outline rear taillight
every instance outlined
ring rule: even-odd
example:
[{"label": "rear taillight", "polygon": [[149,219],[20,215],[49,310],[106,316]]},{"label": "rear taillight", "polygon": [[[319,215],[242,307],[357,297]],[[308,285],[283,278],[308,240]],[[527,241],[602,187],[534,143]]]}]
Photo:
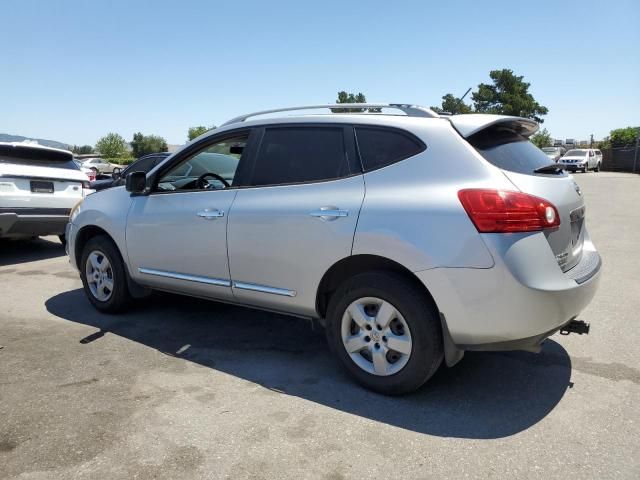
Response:
[{"label": "rear taillight", "polygon": [[555,206],[546,200],[538,197],[520,192],[488,189],[466,189],[458,192],[458,196],[465,210],[480,233],[495,233],[518,232],[539,231],[545,229],[558,227],[560,223],[559,215]]}]

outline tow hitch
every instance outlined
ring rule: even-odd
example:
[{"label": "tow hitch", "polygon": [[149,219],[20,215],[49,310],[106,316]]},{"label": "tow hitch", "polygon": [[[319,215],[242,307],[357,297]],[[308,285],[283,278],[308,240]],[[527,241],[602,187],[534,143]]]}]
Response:
[{"label": "tow hitch", "polygon": [[590,324],[585,322],[581,320],[572,320],[560,329],[560,335],[568,335],[571,333],[576,333],[581,335],[584,334],[589,334]]}]

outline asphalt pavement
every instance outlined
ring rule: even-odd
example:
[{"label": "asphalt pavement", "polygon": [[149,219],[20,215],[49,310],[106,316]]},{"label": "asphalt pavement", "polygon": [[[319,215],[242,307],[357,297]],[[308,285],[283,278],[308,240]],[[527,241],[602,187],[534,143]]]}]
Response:
[{"label": "asphalt pavement", "polygon": [[126,314],[114,316],[97,313],[85,298],[77,275],[54,236],[28,242],[0,242],[0,479],[212,479],[483,478],[640,479],[640,175],[601,172],[575,175],[587,201],[587,227],[604,260],[600,290],[580,318],[592,324],[590,336],[553,336],[540,352],[469,353],[452,369],[442,368],[426,386],[412,395],[390,399],[355,386],[330,356],[321,328],[309,321],[174,295],[156,294]]}]

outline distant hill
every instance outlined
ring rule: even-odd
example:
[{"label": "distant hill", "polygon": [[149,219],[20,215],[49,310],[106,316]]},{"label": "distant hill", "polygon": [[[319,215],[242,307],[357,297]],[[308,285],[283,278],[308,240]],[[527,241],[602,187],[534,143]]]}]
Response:
[{"label": "distant hill", "polygon": [[2,133],[0,133],[0,142],[21,142],[25,140],[32,140],[37,141],[41,145],[56,148],[68,150],[70,149],[70,145],[58,141],[26,137],[18,135],[14,135]]}]

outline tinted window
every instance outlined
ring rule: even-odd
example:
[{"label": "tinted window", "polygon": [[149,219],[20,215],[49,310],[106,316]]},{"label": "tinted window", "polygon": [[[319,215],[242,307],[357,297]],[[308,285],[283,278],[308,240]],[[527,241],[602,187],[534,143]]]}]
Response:
[{"label": "tinted window", "polygon": [[388,165],[412,156],[417,154],[424,150],[425,146],[413,138],[406,134],[393,130],[373,128],[356,127],[356,132],[357,142],[364,170],[368,171]]},{"label": "tinted window", "polygon": [[73,160],[73,154],[60,151],[32,148],[21,146],[0,145],[0,163],[7,163],[37,166],[80,170]]},{"label": "tinted window", "polygon": [[251,183],[255,185],[271,185],[319,181],[339,178],[349,173],[344,144],[343,128],[295,127],[293,128],[276,128],[266,129],[258,152]]},{"label": "tinted window", "polygon": [[[533,174],[536,169],[547,165],[554,164],[545,154],[525,137],[510,130],[499,128],[489,128],[469,137],[468,141],[489,162],[502,169],[518,173]],[[562,174],[559,170],[556,174]]]}]

